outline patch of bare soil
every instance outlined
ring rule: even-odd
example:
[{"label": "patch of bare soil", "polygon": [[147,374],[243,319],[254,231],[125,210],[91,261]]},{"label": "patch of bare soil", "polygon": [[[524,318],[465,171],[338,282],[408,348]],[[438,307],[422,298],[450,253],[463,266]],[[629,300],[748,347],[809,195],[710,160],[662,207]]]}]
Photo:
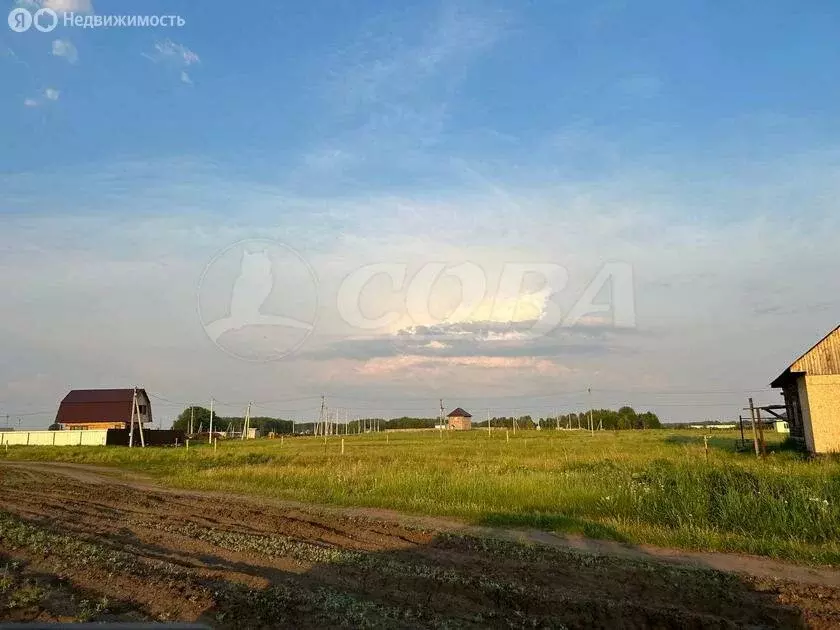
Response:
[{"label": "patch of bare soil", "polygon": [[526,544],[476,531],[457,532],[350,510],[328,510],[205,493],[177,492],[108,478],[88,469],[69,471],[35,464],[0,467],[0,621],[139,620],[196,621],[215,628],[326,627],[450,627],[639,628],[840,627],[840,590],[829,572],[805,574],[796,566],[780,577],[740,574],[701,566],[702,555],[687,563],[639,548],[623,554],[577,542],[578,549],[532,532]]}]

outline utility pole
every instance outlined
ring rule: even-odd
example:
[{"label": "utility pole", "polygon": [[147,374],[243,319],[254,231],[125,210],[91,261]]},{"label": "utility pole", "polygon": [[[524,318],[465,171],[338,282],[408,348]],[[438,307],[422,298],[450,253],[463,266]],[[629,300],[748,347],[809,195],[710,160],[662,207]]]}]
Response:
[{"label": "utility pole", "polygon": [[209,434],[208,443],[212,445],[213,437],[213,429],[214,407],[214,400],[211,396],[210,407],[210,415]]},{"label": "utility pole", "polygon": [[589,421],[590,425],[590,429],[593,435],[594,435],[593,411],[592,407],[591,388],[588,388],[590,406]]},{"label": "utility pole", "polygon": [[245,417],[243,423],[243,429],[241,438],[242,440],[246,439],[247,432],[249,428],[250,420],[250,412],[252,403],[250,401],[247,406],[246,411]]},{"label": "utility pole", "polygon": [[141,417],[140,419],[139,406],[137,400],[137,390],[135,386],[133,393],[132,406],[130,424],[129,443],[129,447],[133,447],[134,426],[135,418],[137,419],[141,442],[141,446],[145,448],[145,443]]},{"label": "utility pole", "polygon": [[752,398],[750,396],[749,401],[749,407],[753,436],[754,448],[756,456],[760,456],[760,451],[758,437],[757,432],[755,406]]},{"label": "utility pole", "polygon": [[194,422],[194,416],[195,406],[191,404],[190,411],[191,411],[189,429],[189,434],[191,435],[193,434]]},{"label": "utility pole", "polygon": [[129,443],[129,448],[133,448],[134,423],[135,416],[136,402],[136,390],[135,390],[132,401],[131,414],[130,420]]},{"label": "utility pole", "polygon": [[440,404],[439,421],[439,425],[441,428],[440,430],[444,429],[443,428],[444,408],[443,400],[441,398],[440,400]]},{"label": "utility pole", "polygon": [[137,389],[135,386],[134,391],[134,404],[137,410],[137,414],[138,426],[140,435],[141,443],[141,447],[145,448],[145,442],[143,428],[143,421],[140,415],[139,404],[137,401]]},{"label": "utility pole", "polygon": [[[325,401],[325,395],[321,395],[321,405],[319,415],[319,419],[318,426],[323,429],[322,424],[325,423],[325,408],[326,410]],[[316,435],[318,435],[318,432],[316,428]]]},{"label": "utility pole", "polygon": [[487,413],[487,420],[488,432],[488,436],[492,436],[491,429],[491,427],[490,410],[488,408]]},{"label": "utility pole", "polygon": [[755,410],[756,414],[756,423],[758,427],[759,443],[760,443],[761,455],[762,458],[766,457],[766,449],[764,440],[763,429],[761,414],[761,408],[757,407]]}]

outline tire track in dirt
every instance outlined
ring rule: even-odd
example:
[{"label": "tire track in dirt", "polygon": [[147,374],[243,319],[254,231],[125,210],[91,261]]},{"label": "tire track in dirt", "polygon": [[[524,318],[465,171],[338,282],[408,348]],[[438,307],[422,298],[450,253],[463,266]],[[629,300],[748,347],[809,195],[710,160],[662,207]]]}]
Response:
[{"label": "tire track in dirt", "polygon": [[[127,603],[133,613],[160,619],[203,620],[219,627],[324,627],[369,625],[375,627],[654,627],[837,627],[840,623],[840,591],[830,570],[787,567],[804,580],[742,576],[684,564],[684,560],[644,553],[590,553],[547,533],[498,531],[458,526],[427,527],[434,519],[388,519],[383,511],[338,510],[211,493],[182,492],[103,475],[90,467],[28,465],[0,466],[0,551],[41,572],[63,577],[76,588],[95,591]],[[528,545],[511,542],[511,537],[523,537]],[[578,542],[598,548],[593,541]]]}]

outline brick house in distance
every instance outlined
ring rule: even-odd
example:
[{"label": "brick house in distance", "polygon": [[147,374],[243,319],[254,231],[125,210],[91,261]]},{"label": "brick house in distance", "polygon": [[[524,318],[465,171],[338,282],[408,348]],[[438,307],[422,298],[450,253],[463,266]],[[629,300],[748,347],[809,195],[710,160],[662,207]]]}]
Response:
[{"label": "brick house in distance", "polygon": [[471,420],[472,416],[462,408],[458,407],[447,415],[448,421],[448,429],[453,430],[472,430]]},{"label": "brick house in distance", "polygon": [[[90,429],[129,429],[131,420],[135,389],[90,389],[88,390],[72,390],[64,398],[59,407],[55,422],[63,429],[85,430]],[[136,392],[139,412],[139,421],[145,424],[152,422],[150,400],[145,390],[137,388]]]}]

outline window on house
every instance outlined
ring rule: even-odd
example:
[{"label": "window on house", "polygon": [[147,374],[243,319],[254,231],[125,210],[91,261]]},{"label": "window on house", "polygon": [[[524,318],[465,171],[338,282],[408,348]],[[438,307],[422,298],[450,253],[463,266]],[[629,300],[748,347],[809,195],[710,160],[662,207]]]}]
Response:
[{"label": "window on house", "polygon": [[146,405],[138,405],[139,413],[142,414],[146,414]]}]

